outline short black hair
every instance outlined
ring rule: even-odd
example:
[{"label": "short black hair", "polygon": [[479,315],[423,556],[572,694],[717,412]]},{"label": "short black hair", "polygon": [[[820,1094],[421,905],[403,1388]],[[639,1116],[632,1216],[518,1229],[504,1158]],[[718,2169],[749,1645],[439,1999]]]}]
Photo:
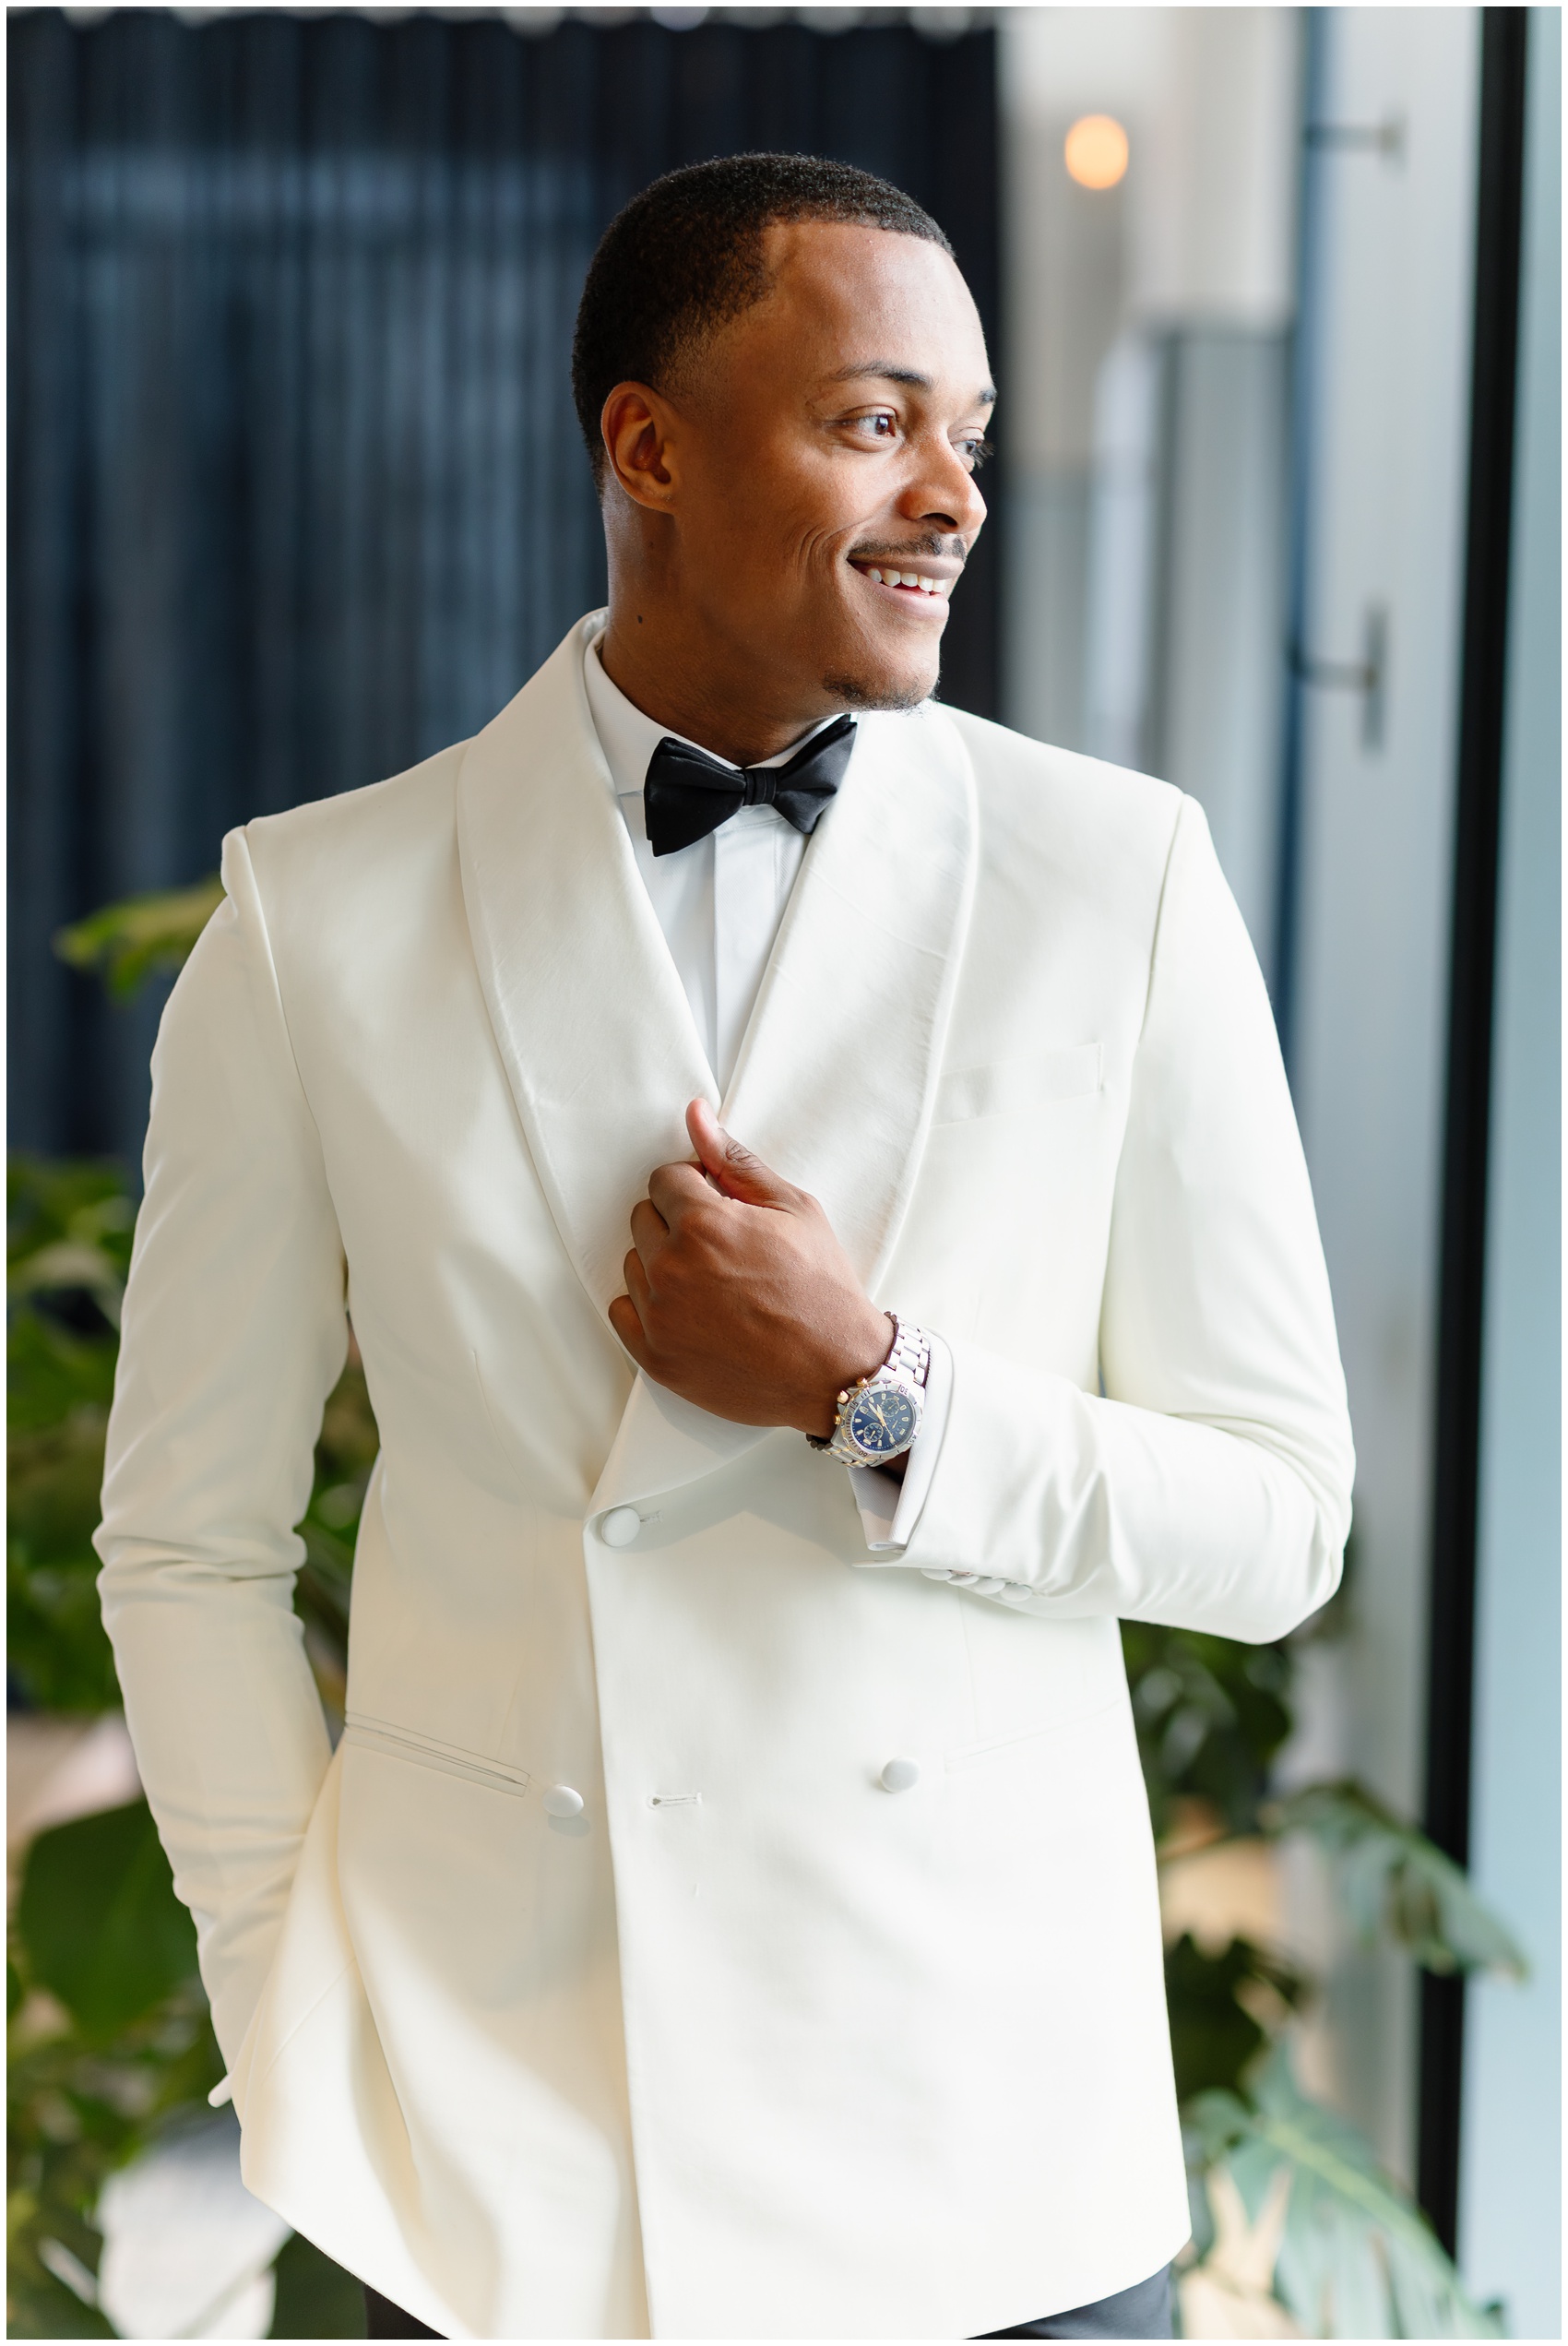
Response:
[{"label": "short black hair", "polygon": [[610,223],[590,264],[577,312],[572,365],[574,399],[597,482],[602,486],[606,461],[600,423],[604,401],[617,382],[631,380],[663,388],[673,367],[691,345],[763,298],[770,283],[763,257],[763,232],[782,221],[819,220],[872,226],[932,242],[951,256],[953,247],[936,221],[906,193],[883,179],[841,162],[794,154],[748,153],[688,166],[661,176],[632,199]]}]

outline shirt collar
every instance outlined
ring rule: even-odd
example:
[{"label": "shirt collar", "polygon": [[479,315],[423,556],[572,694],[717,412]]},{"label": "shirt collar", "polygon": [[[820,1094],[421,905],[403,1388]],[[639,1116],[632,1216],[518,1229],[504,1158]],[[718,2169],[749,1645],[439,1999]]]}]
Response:
[{"label": "shirt collar", "polygon": [[[653,751],[664,738],[687,741],[646,715],[611,681],[600,659],[598,637],[589,642],[584,656],[585,685],[590,713],[617,796],[640,796]],[[759,764],[767,767],[782,766],[814,734],[836,720],[828,717],[811,728],[794,744]],[[687,744],[736,771],[732,762],[696,743]]]}]

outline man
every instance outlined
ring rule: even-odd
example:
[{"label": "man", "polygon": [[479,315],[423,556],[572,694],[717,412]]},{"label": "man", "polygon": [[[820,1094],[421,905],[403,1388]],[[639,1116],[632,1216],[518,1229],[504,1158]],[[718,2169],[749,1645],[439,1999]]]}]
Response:
[{"label": "man", "polygon": [[[603,496],[612,591],[485,732],[394,781],[251,825],[226,842],[227,895],[165,1014],[101,1532],[104,1599],[147,1789],[197,1929],[253,2190],[371,2285],[382,2327],[460,2336],[1168,2335],[1166,2266],[1187,2235],[1152,1849],[1116,1624],[1124,1614],[1262,1640],[1285,1634],[1336,1585],[1352,1464],[1325,1276],[1265,991],[1196,806],[1164,785],[1039,746],[932,702],[946,605],[984,516],[975,478],[992,397],[980,322],[940,230],[897,190],[837,165],[757,156],[672,174],[611,227],[584,290],[574,379]],[[290,1602],[320,1406],[344,1359],[347,1305],[383,1436],[358,1542],[346,1733],[332,1754]]]}]

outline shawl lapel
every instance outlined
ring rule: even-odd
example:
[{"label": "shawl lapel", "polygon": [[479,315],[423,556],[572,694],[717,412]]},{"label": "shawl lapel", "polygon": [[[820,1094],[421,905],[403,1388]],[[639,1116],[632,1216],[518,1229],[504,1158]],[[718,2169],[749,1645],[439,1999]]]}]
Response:
[{"label": "shawl lapel", "polygon": [[699,1094],[717,1105],[717,1090],[682,985],[641,879],[588,711],[581,661],[599,615],[577,625],[519,695],[468,746],[457,784],[458,851],[465,907],[485,1003],[537,1173],[577,1275],[601,1314],[620,1292],[632,1208],[656,1165],[690,1153],[683,1119],[686,1102]]},{"label": "shawl lapel", "polygon": [[[599,614],[580,623],[520,695],[469,745],[458,781],[458,846],[465,903],[484,998],[535,1167],[576,1271],[601,1314],[619,1292],[631,1209],[656,1164],[689,1155],[683,1113],[694,1095],[718,1104],[713,1078],[633,855],[588,712],[581,662]],[[939,708],[862,718],[846,783],[809,844],[720,1115],[736,1137],[818,1198],[873,1296],[896,1243],[923,1150],[973,893],[977,851],[973,778],[960,735]],[[594,1498],[593,1510],[687,1483],[751,1447],[764,1432],[715,1419],[638,1379]]]}]

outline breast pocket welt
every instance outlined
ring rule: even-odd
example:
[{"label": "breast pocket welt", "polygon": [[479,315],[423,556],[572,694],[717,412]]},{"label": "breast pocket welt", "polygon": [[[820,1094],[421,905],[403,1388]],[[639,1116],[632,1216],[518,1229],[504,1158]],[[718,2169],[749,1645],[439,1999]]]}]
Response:
[{"label": "breast pocket welt", "polygon": [[987,1064],[953,1068],[943,1075],[938,1089],[932,1123],[939,1127],[1031,1111],[1099,1093],[1103,1085],[1103,1050],[1099,1041],[1075,1046],[1011,1056]]}]

